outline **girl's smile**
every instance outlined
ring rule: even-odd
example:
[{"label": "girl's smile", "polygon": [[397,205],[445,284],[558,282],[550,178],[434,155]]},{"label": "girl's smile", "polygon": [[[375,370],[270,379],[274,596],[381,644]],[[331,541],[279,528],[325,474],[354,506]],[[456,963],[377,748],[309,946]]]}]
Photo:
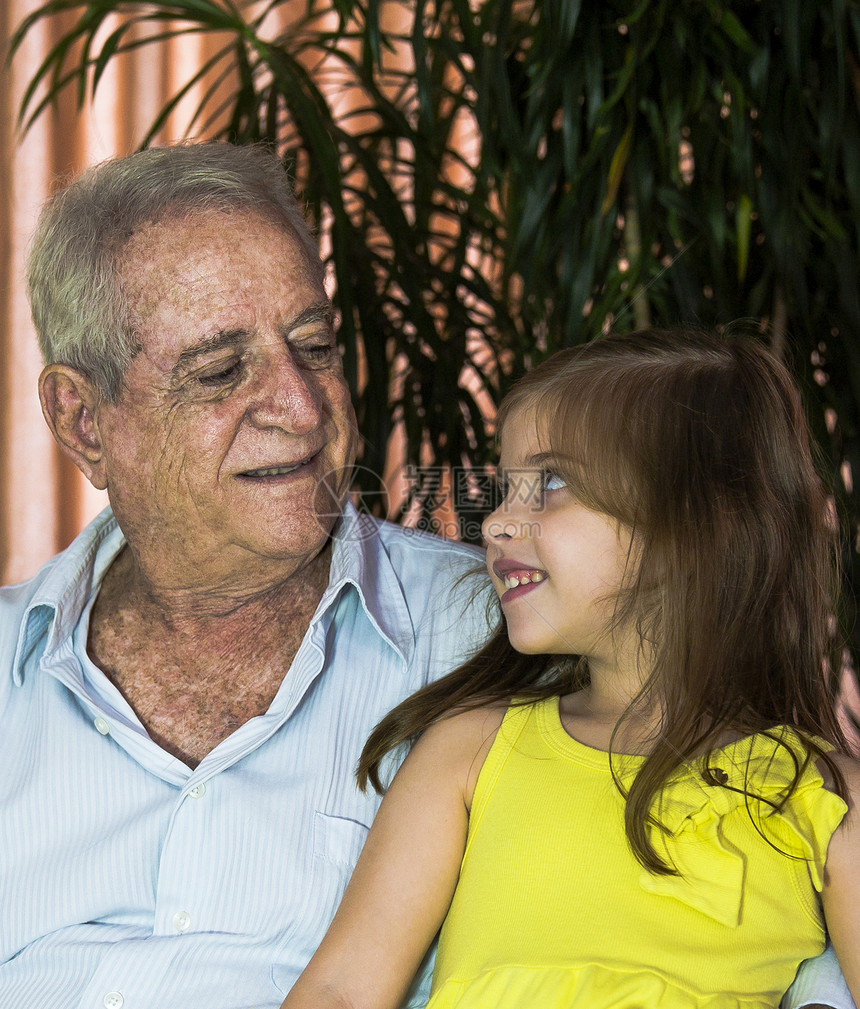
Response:
[{"label": "girl's smile", "polygon": [[509,601],[518,597],[541,583],[549,577],[546,571],[531,568],[515,560],[501,559],[493,564],[493,571],[504,584],[506,590],[501,597],[501,602]]}]

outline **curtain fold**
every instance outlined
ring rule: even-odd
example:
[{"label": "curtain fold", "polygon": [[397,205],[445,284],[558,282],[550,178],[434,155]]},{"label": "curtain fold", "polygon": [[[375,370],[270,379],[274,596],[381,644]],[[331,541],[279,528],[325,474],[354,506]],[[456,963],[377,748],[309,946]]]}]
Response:
[{"label": "curtain fold", "polygon": [[[110,157],[131,153],[139,144],[159,108],[219,44],[218,38],[193,36],[145,46],[108,64],[95,101],[78,111],[72,88],[65,92],[57,109],[48,110],[23,137],[14,124],[27,83],[56,39],[70,23],[59,18],[34,26],[10,66],[6,62],[9,40],[20,22],[40,5],[39,0],[5,0],[0,11],[0,301],[0,585],[24,580],[67,543],[107,502],[106,494],[96,491],[57,449],[41,415],[36,384],[42,366],[25,294],[24,271],[27,247],[42,203],[54,191],[89,166]],[[182,103],[157,139],[167,144],[184,136],[199,88]]]}]

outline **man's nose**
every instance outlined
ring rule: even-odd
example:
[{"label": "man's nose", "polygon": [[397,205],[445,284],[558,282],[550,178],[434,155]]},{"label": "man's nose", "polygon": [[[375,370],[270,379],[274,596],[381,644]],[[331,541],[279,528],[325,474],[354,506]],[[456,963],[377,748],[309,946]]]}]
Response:
[{"label": "man's nose", "polygon": [[258,363],[258,374],[254,384],[248,409],[249,419],[259,427],[279,427],[291,433],[302,435],[312,432],[322,423],[324,412],[324,399],[311,374],[299,366],[294,359],[288,346],[277,349],[270,349]]}]

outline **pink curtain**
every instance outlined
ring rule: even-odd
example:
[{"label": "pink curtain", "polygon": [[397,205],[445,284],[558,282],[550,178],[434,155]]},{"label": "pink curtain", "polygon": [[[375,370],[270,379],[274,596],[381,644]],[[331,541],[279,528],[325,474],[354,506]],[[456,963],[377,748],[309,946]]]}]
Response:
[{"label": "pink curtain", "polygon": [[[41,203],[64,181],[104,159],[133,152],[162,105],[220,45],[217,37],[186,37],[166,44],[148,45],[110,64],[95,102],[78,111],[72,92],[64,94],[60,107],[42,116],[24,137],[14,128],[25,85],[69,20],[40,25],[29,34],[11,66],[6,66],[7,43],[18,24],[43,0],[1,0],[0,17],[0,585],[24,580],[67,543],[107,502],[57,450],[41,416],[36,386],[41,364],[24,290],[24,265],[27,246]],[[200,90],[187,96],[157,140],[164,143],[183,138]],[[399,476],[400,432],[394,432],[385,479],[394,499],[405,491]],[[278,8],[272,26],[273,35],[304,9],[305,0],[290,0]],[[860,696],[851,678],[846,677],[841,707],[860,711]],[[440,530],[451,536],[456,527],[452,516],[441,516]],[[336,105],[350,102],[341,88],[331,95]],[[464,125],[462,140],[467,157],[471,150],[469,129]],[[387,16],[397,16],[397,8],[388,8]]]},{"label": "pink curtain", "polygon": [[[88,166],[135,149],[162,104],[218,44],[217,39],[186,38],[157,46],[145,46],[108,68],[95,104],[78,111],[72,91],[64,95],[60,108],[43,115],[24,137],[15,128],[15,119],[26,84],[68,21],[38,25],[29,35],[9,68],[5,63],[9,39],[25,16],[40,5],[39,0],[3,0],[0,10],[0,230],[0,447],[0,583],[18,582],[34,573],[48,558],[68,544],[86,522],[106,505],[106,495],[93,489],[56,449],[42,418],[36,389],[41,364],[24,290],[24,268],[27,246],[41,204],[56,188]],[[192,94],[160,134],[160,143],[182,138],[193,106]]]},{"label": "pink curtain", "polygon": [[[40,412],[36,386],[41,365],[24,290],[24,267],[27,245],[41,204],[56,188],[88,166],[135,150],[161,107],[221,45],[217,36],[188,36],[164,44],[148,45],[111,62],[99,86],[98,98],[79,112],[71,89],[62,96],[60,107],[42,116],[25,136],[15,129],[15,118],[27,83],[56,39],[75,22],[66,18],[40,24],[30,32],[10,67],[0,68],[0,107],[3,111],[0,138],[0,175],[3,181],[0,209],[0,383],[0,580],[0,584],[26,579],[67,543],[106,503],[106,495],[95,491],[55,447]],[[0,16],[0,58],[5,58],[9,39],[19,23],[45,0],[3,0]],[[392,506],[405,496],[407,486],[401,471],[402,430],[394,430],[385,477]],[[188,125],[203,88],[188,94],[156,141],[166,143],[188,136]],[[313,66],[337,111],[347,116],[357,97],[322,64]],[[274,37],[304,12],[306,0],[286,0],[267,16],[268,32]],[[387,28],[399,27],[406,12],[397,4],[383,9]],[[455,515],[437,514],[439,532],[456,537]],[[472,153],[469,124],[462,124],[461,138],[465,155]],[[484,396],[473,375],[464,367],[463,384],[474,386],[475,395]],[[408,56],[400,51],[389,58],[401,64]],[[224,95],[232,89],[232,80],[221,86]],[[106,25],[102,36],[106,38],[113,25]]]}]

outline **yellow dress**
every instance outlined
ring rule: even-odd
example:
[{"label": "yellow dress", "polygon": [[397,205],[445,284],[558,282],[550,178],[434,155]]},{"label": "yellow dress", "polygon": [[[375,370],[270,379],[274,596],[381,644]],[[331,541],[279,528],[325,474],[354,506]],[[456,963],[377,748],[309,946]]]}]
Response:
[{"label": "yellow dress", "polygon": [[[771,806],[795,771],[790,752],[764,734],[748,737],[715,752],[708,765],[726,786],[706,783],[702,760],[689,764],[666,785],[657,812],[668,832],[651,834],[659,853],[670,856],[681,876],[656,876],[641,867],[628,848],[623,825],[623,800],[611,778],[608,755],[572,740],[560,723],[557,697],[536,704],[510,708],[478,778],[458,886],[441,933],[429,1009],[760,1009],[777,1006],[802,960],[824,949],[824,926],[818,899],[829,838],[847,810],[844,801],[824,788],[815,764],[811,761],[792,796],[778,812]],[[776,730],[802,761],[806,751],[793,731]],[[642,758],[619,756],[625,776],[634,773]],[[765,801],[744,799],[744,785]]]}]

